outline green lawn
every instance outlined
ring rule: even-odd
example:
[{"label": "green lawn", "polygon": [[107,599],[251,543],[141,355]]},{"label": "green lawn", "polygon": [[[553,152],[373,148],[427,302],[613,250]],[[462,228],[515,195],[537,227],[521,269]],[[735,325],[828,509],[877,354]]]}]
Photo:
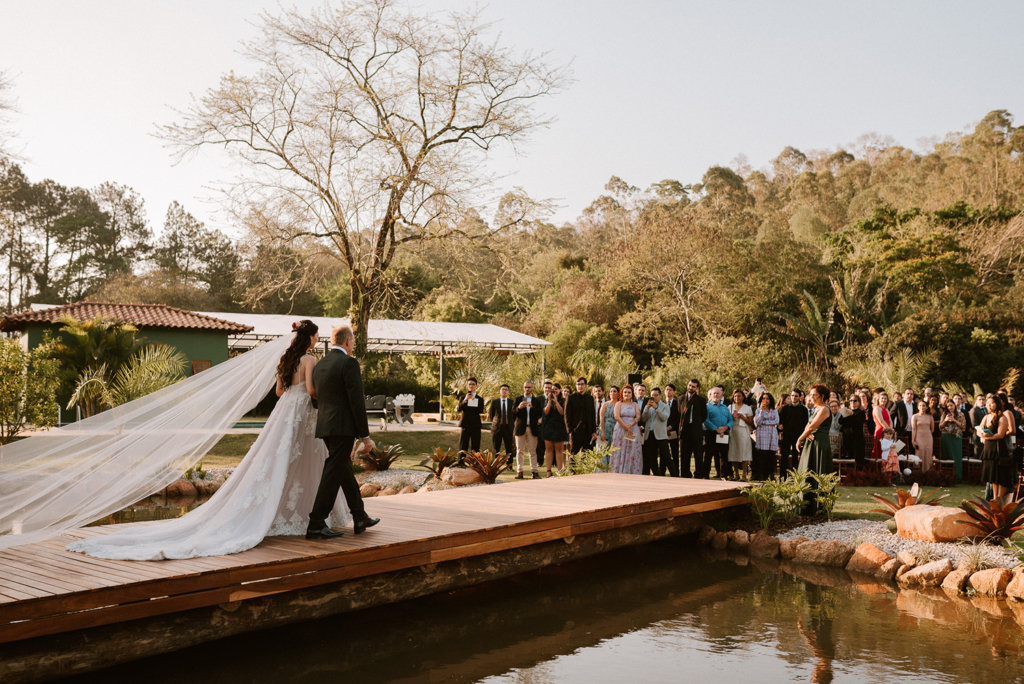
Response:
[{"label": "green lawn", "polygon": [[[883,506],[869,497],[869,494],[879,494],[895,501],[895,489],[891,487],[840,487],[840,497],[837,502],[835,510],[837,518],[853,518],[877,520],[887,520],[889,516],[877,513],[871,513],[870,509],[883,508]],[[949,494],[948,498],[942,500],[940,505],[958,507],[962,500],[971,500],[974,495],[984,495],[984,485],[958,485],[953,487],[941,488],[938,495]],[[932,492],[933,487],[923,487],[922,493]]]}]

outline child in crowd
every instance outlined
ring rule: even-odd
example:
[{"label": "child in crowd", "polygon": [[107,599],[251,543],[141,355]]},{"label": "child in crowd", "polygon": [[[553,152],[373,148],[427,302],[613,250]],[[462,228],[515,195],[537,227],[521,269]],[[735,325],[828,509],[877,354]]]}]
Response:
[{"label": "child in crowd", "polygon": [[885,460],[882,469],[882,473],[890,475],[890,484],[902,483],[901,471],[898,456],[897,438],[895,429],[891,427],[887,427],[883,432],[881,442],[882,453]]}]

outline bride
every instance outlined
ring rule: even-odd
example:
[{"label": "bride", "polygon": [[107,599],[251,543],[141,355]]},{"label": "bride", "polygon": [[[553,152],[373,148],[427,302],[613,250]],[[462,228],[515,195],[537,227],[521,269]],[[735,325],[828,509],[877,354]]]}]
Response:
[{"label": "bride", "polygon": [[[265,536],[305,534],[327,453],[324,441],[315,438],[316,412],[310,399],[316,397],[311,374],[317,360],[308,352],[318,344],[318,327],[308,319],[292,325],[296,335],[277,366],[276,393],[280,398],[255,443],[224,485],[205,503],[182,517],[127,529],[111,534],[84,539],[68,545],[66,549],[105,559],[134,560],[180,559],[237,553],[255,547]],[[328,520],[328,527],[343,527],[352,521],[344,497],[339,496]]]}]

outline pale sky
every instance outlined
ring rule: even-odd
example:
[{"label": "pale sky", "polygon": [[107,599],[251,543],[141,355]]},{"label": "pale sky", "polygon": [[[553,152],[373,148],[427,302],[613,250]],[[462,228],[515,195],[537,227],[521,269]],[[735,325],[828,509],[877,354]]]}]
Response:
[{"label": "pale sky", "polygon": [[[558,200],[557,220],[574,220],[614,174],[641,188],[666,177],[696,183],[711,164],[728,164],[742,152],[755,169],[767,165],[787,144],[806,151],[848,144],[867,131],[892,136],[901,144],[916,148],[922,139],[966,128],[994,109],[1008,109],[1024,124],[1024,2],[869,1],[733,2],[630,0],[495,0],[484,8],[506,45],[522,50],[549,51],[553,60],[572,63],[577,82],[566,92],[541,104],[558,122],[533,137],[517,156],[499,152],[490,164],[505,186],[521,185],[531,196]],[[234,232],[219,212],[210,185],[230,179],[231,173],[213,152],[176,167],[154,134],[156,124],[174,120],[173,107],[182,107],[231,69],[244,74],[249,68],[236,52],[240,40],[252,36],[259,8],[277,9],[277,2],[261,0],[0,0],[0,68],[13,78],[19,114],[14,121],[29,178],[92,188],[107,180],[130,185],[144,197],[152,226],[160,228],[169,202],[177,200],[208,225]],[[428,10],[469,6],[462,0],[429,0],[418,4]],[[304,0],[294,3],[300,8],[323,4]]]}]

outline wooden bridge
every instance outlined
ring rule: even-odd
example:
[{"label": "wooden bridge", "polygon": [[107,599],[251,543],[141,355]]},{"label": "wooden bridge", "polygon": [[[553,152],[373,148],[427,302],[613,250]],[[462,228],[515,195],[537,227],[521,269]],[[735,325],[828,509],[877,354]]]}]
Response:
[{"label": "wooden bridge", "polygon": [[[695,531],[708,515],[747,504],[736,483],[700,480],[611,474],[596,474],[369,499],[366,511],[383,522],[357,538],[350,532],[335,541],[310,541],[296,537],[270,537],[251,550],[234,555],[153,562],[101,560],[63,550],[74,539],[111,533],[123,525],[83,528],[49,541],[0,551],[0,681],[36,681],[42,678],[27,671],[31,659],[45,659],[49,648],[79,653],[79,658],[62,658],[50,678],[185,647],[200,640],[302,620],[485,581],[657,538]],[[405,571],[404,580],[369,601],[338,589],[347,585],[366,594],[369,580]],[[177,627],[148,649],[128,648],[138,630],[158,630],[172,622]],[[260,604],[262,619],[238,608]],[[189,637],[180,634],[183,621],[195,618]],[[89,634],[101,630],[107,654]],[[309,607],[309,597],[316,596],[315,607]]]}]

